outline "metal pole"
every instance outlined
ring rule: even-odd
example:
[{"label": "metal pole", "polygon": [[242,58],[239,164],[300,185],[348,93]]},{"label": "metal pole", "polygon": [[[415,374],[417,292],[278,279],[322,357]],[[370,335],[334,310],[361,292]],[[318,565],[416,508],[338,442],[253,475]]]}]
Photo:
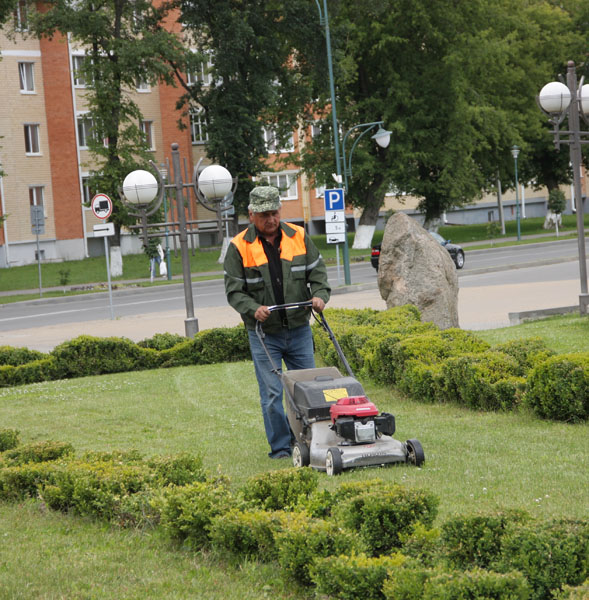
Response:
[{"label": "metal pole", "polygon": [[194,317],[194,307],[192,291],[190,263],[187,235],[187,228],[185,211],[184,207],[183,184],[180,164],[179,143],[172,143],[172,157],[179,223],[179,239],[183,271],[183,279],[186,309],[187,317],[185,321],[185,329],[186,337],[194,337],[198,331],[198,319]]},{"label": "metal pole", "polygon": [[519,196],[519,192],[517,160],[517,154],[514,158],[515,164],[515,180],[516,202],[516,211],[517,233],[517,241],[521,241],[520,213]]},{"label": "metal pole", "polygon": [[581,178],[581,143],[579,113],[577,79],[574,61],[569,61],[567,71],[567,85],[571,94],[571,99],[569,116],[569,126],[571,138],[570,155],[573,172],[574,190],[576,207],[580,280],[581,293],[579,297],[579,306],[581,315],[589,314],[589,297],[587,283],[587,271],[585,245],[583,206]]},{"label": "metal pole", "polygon": [[167,176],[163,178],[164,180],[163,202],[164,208],[165,234],[165,250],[167,273],[167,279],[170,280],[172,279],[171,266],[171,261],[169,243],[168,220],[168,208],[167,201],[166,182]]},{"label": "metal pole", "polygon": [[39,290],[39,294],[41,298],[42,296],[42,286],[41,263],[41,255],[40,253],[39,234],[37,229],[36,238],[37,254],[38,268]]},{"label": "metal pole", "polygon": [[[328,13],[327,8],[327,1],[323,0],[323,14],[318,0],[315,1],[319,10],[320,18],[323,22],[325,30],[327,56],[332,110],[332,122],[335,152],[336,172],[338,179],[338,186],[342,188],[341,177],[340,150],[339,134],[336,107],[336,101],[331,44]],[[349,259],[349,251],[347,235],[347,220],[344,213],[345,236],[344,234],[343,255],[345,284],[349,285],[351,281]]]},{"label": "metal pole", "polygon": [[109,259],[109,250],[108,237],[104,235],[104,248],[106,260],[107,274],[108,287],[109,295],[109,302],[110,306],[111,320],[114,320],[114,315],[112,294],[112,290],[110,270]]}]

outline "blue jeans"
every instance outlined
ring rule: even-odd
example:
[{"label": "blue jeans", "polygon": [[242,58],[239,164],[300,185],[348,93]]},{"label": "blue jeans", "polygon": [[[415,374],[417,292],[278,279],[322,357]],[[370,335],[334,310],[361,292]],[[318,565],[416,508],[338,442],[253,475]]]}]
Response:
[{"label": "blue jeans", "polygon": [[[268,456],[273,457],[282,452],[290,453],[291,435],[290,427],[283,406],[283,389],[281,380],[277,374],[273,373],[270,361],[254,330],[248,330],[250,347],[251,352],[259,387],[261,405],[266,435],[271,450]],[[291,330],[284,329],[278,334],[265,334],[264,342],[271,356],[275,366],[282,372],[282,360],[289,370],[314,368],[313,340],[310,325],[305,325]]]}]

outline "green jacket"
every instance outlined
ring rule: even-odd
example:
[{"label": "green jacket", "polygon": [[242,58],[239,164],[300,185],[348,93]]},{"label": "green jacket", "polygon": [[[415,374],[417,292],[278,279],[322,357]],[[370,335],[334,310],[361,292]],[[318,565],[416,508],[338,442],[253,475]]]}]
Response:
[{"label": "green jacket", "polygon": [[[224,273],[225,289],[229,304],[239,313],[248,329],[255,329],[255,312],[262,305],[268,306],[276,304],[271,282],[268,261],[254,225],[250,224],[248,228],[233,238],[228,247],[224,263]],[[280,255],[282,267],[284,298],[285,303],[289,303],[309,300],[313,297],[319,297],[325,302],[329,301],[331,289],[328,283],[326,268],[320,253],[302,227],[281,221],[282,237],[280,247]],[[286,311],[289,330],[308,323],[311,311],[304,309],[294,309]],[[266,333],[276,333],[283,329],[279,312],[275,310],[264,323],[263,328]]]}]

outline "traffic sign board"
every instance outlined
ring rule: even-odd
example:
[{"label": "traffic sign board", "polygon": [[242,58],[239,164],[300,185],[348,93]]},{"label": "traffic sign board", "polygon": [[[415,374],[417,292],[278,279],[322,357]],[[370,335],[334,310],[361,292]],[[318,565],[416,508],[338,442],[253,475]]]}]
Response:
[{"label": "traffic sign board", "polygon": [[326,211],[325,216],[325,222],[327,223],[331,222],[332,223],[336,222],[341,223],[345,223],[345,211]]},{"label": "traffic sign board", "polygon": [[94,237],[105,237],[114,235],[114,223],[102,223],[104,224],[94,225],[93,227]]},{"label": "traffic sign board", "polygon": [[32,233],[41,235],[45,233],[45,228],[44,205],[31,205],[30,208],[31,217]]},{"label": "traffic sign board", "polygon": [[345,223],[333,222],[326,222],[325,226],[326,234],[343,233],[345,233]]},{"label": "traffic sign board", "polygon": [[93,198],[91,202],[91,207],[94,214],[97,218],[102,219],[106,219],[112,214],[113,208],[112,200],[105,194],[96,194]]},{"label": "traffic sign board", "polygon": [[325,189],[324,193],[325,211],[341,211],[345,210],[344,196],[344,192],[343,188],[338,188],[334,189]]},{"label": "traffic sign board", "polygon": [[345,239],[345,233],[330,233],[332,234],[327,234],[327,243],[330,244],[335,244],[344,243]]}]

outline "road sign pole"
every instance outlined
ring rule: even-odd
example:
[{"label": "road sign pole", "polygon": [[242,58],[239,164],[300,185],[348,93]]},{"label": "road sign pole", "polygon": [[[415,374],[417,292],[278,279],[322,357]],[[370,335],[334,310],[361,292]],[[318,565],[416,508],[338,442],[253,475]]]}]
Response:
[{"label": "road sign pole", "polygon": [[41,258],[39,238],[39,233],[37,229],[36,237],[37,255],[38,268],[39,290],[39,294],[41,298],[42,296],[42,286],[41,263]]},{"label": "road sign pole", "polygon": [[109,257],[109,250],[108,237],[104,235],[104,248],[106,260],[107,274],[108,287],[109,295],[109,302],[110,306],[111,320],[114,320],[114,315],[112,293],[112,289],[110,272]]}]

